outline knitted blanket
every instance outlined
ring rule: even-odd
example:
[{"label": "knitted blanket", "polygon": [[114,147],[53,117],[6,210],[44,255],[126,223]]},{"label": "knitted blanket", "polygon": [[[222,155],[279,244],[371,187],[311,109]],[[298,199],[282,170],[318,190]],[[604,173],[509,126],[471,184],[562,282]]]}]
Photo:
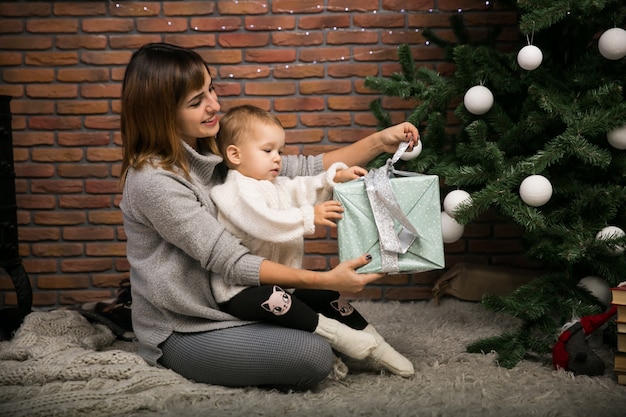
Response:
[{"label": "knitted blanket", "polygon": [[115,342],[115,337],[107,327],[90,323],[76,311],[56,310],[51,312],[35,312],[28,315],[12,340],[0,342],[0,416],[18,417],[23,416],[115,416],[131,414],[140,411],[161,411],[174,396],[178,401],[185,398],[192,402],[214,395],[220,388],[191,382],[171,371],[150,366],[139,356],[131,351],[116,349],[116,345],[133,346],[129,343]]}]

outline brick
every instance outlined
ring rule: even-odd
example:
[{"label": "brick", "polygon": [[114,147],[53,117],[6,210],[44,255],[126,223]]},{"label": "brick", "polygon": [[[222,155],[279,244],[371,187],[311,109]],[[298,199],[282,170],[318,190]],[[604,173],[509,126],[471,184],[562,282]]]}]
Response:
[{"label": "brick", "polygon": [[99,146],[108,145],[110,142],[110,137],[109,133],[101,132],[59,132],[57,141],[59,145],[64,146]]},{"label": "brick", "polygon": [[42,212],[38,211],[33,213],[33,223],[40,225],[76,225],[85,223],[86,216],[84,212],[80,211],[48,211]]},{"label": "brick", "polygon": [[87,149],[87,155],[86,153],[87,160],[92,161],[122,161],[122,149],[118,147],[114,148],[91,148]]},{"label": "brick", "polygon": [[85,84],[81,85],[80,90],[80,96],[87,98],[117,98],[121,97],[122,93],[122,85],[118,83],[97,84]]},{"label": "brick", "polygon": [[328,262],[324,256],[313,256],[305,255],[303,259],[302,267],[305,269],[312,270],[322,271],[328,269]]},{"label": "brick", "polygon": [[122,192],[122,190],[117,180],[87,180],[85,183],[85,191],[90,194],[118,194]]},{"label": "brick", "polygon": [[[19,85],[8,85],[0,84],[0,95],[5,95],[15,97],[24,97],[24,90],[23,86]],[[17,119],[17,117],[13,117],[12,126],[14,131],[20,129],[20,123]],[[21,124],[23,125],[23,120]]]},{"label": "brick", "polygon": [[[267,66],[245,66],[247,65],[233,66],[225,65],[220,67],[219,72],[220,78],[227,79],[237,79],[242,78],[246,79],[267,78],[271,73],[271,68]],[[221,82],[215,87],[219,97],[229,95],[229,92],[240,91],[233,94],[236,95],[240,95],[241,88],[239,84],[237,84],[237,91],[232,88],[225,89],[224,84],[232,86],[235,84]]]},{"label": "brick", "polygon": [[86,254],[89,256],[126,256],[126,243],[86,243]]},{"label": "brick", "polygon": [[311,129],[313,128],[304,130],[296,129],[286,131],[286,143],[316,143],[321,142],[324,137],[324,130],[320,129]]},{"label": "brick", "polygon": [[378,9],[378,0],[328,0],[327,7],[329,11],[338,12],[348,12],[346,11],[355,12],[362,12],[373,11]]},{"label": "brick", "polygon": [[294,97],[292,98],[278,98],[274,100],[274,109],[278,111],[319,111],[325,109],[324,99],[320,97]]},{"label": "brick", "polygon": [[268,0],[259,0],[257,1],[237,1],[239,2],[231,1],[217,1],[217,10],[220,15],[253,15],[266,14],[268,11]]},{"label": "brick", "polygon": [[298,124],[297,115],[293,114],[289,114],[277,113],[276,115],[285,129],[295,128]]},{"label": "brick", "polygon": [[[54,109],[55,105],[54,102],[47,100],[26,100],[14,99],[11,103],[12,114],[50,114],[54,113]],[[12,135],[15,137],[19,133],[25,133],[27,134],[32,132],[16,132]],[[14,139],[14,144],[16,143]]]},{"label": "brick", "polygon": [[54,14],[58,16],[68,15],[69,16],[82,16],[80,17],[102,15],[106,14],[106,6],[104,3],[96,2],[63,2],[54,4]]},{"label": "brick", "polygon": [[134,28],[134,22],[132,19],[116,18],[94,18],[92,19],[86,19],[82,21],[81,30],[86,33],[126,33],[132,31]]},{"label": "brick", "polygon": [[83,259],[65,259],[61,260],[61,271],[65,273],[88,272],[100,272],[112,270],[113,263],[111,258],[85,258]]},{"label": "brick", "polygon": [[296,84],[293,82],[289,82],[251,82],[245,83],[244,90],[247,95],[272,96],[277,96],[294,95],[296,92]]},{"label": "brick", "polygon": [[69,178],[103,178],[109,176],[110,173],[109,166],[105,164],[96,164],[91,163],[87,164],[61,164],[57,165],[57,173],[60,177]]},{"label": "brick", "polygon": [[182,2],[174,1],[163,2],[163,11],[165,16],[193,16],[214,14],[215,9],[215,2],[209,1],[186,1]]},{"label": "brick", "polygon": [[128,274],[94,274],[92,277],[92,286],[100,288],[119,288],[120,284],[123,279],[128,278]]},{"label": "brick", "polygon": [[31,19],[26,21],[26,31],[33,33],[75,33],[78,31],[79,23],[77,19],[45,18],[47,19]]},{"label": "brick", "polygon": [[320,5],[320,2],[315,0],[274,0],[271,5],[271,9],[273,13],[303,14],[304,13],[320,13],[324,11],[323,5]]},{"label": "brick", "polygon": [[27,178],[46,178],[54,176],[54,166],[50,164],[20,164],[15,167],[15,172],[17,177]]},{"label": "brick", "polygon": [[405,0],[382,0],[382,6],[384,10],[405,12],[406,11],[427,11],[432,10],[435,6],[434,0],[413,0],[409,2]]},{"label": "brick", "polygon": [[0,52],[0,64],[1,62],[3,67],[20,65],[22,62],[22,54],[19,52]]},{"label": "brick", "polygon": [[346,28],[350,27],[350,16],[346,14],[342,15],[334,15],[312,16],[301,16],[298,21],[298,28],[304,30],[310,30]]},{"label": "brick", "polygon": [[350,143],[354,142],[371,134],[374,133],[374,130],[362,129],[334,129],[329,132],[328,138],[330,142],[341,143]]},{"label": "brick", "polygon": [[227,112],[230,108],[244,104],[248,104],[259,107],[265,110],[270,110],[271,105],[270,104],[270,100],[266,99],[258,98],[250,98],[246,99],[244,98],[242,99],[223,99],[221,102],[221,108],[222,112]]},{"label": "brick", "polygon": [[401,28],[405,26],[405,16],[400,14],[392,13],[394,14],[355,14],[353,18],[353,26],[365,28]]},{"label": "brick", "polygon": [[49,85],[28,85],[26,89],[26,95],[31,98],[73,98],[77,96],[78,89],[76,85],[66,85],[53,84]]},{"label": "brick", "polygon": [[40,66],[66,66],[78,64],[78,56],[76,52],[27,52],[25,55],[25,62],[27,65]]},{"label": "brick", "polygon": [[82,159],[83,155],[83,151],[80,149],[52,149],[36,148],[32,149],[31,153],[33,161],[42,162],[61,162],[78,161]]},{"label": "brick", "polygon": [[132,52],[121,51],[115,52],[100,51],[98,52],[90,52],[89,51],[81,53],[81,62],[86,64],[95,65],[125,65],[129,62]]},{"label": "brick", "polygon": [[83,245],[78,243],[35,243],[31,245],[33,255],[40,257],[61,257],[78,256],[83,254]]},{"label": "brick", "polygon": [[123,258],[116,258],[115,261],[115,269],[118,271],[130,271],[130,266],[126,257]]},{"label": "brick", "polygon": [[57,110],[58,114],[103,114],[108,112],[109,108],[108,103],[104,101],[100,101],[92,100],[91,101],[83,100],[79,101],[74,100],[70,101],[57,101]]},{"label": "brick", "polygon": [[48,241],[56,241],[60,239],[61,235],[59,228],[41,227],[31,227],[25,228],[23,227],[18,229],[18,237],[20,241],[25,242]]},{"label": "brick", "polygon": [[266,46],[269,44],[269,34],[265,33],[223,33],[218,36],[218,44],[223,47],[228,48],[246,48]]},{"label": "brick", "polygon": [[15,69],[4,69],[2,72],[2,77],[3,81],[11,83],[48,83],[54,80],[54,69],[40,69],[36,68],[30,69]]},{"label": "brick", "polygon": [[111,202],[110,197],[103,195],[102,196],[98,195],[64,195],[59,197],[59,207],[66,209],[92,209],[111,208]]},{"label": "brick", "polygon": [[224,17],[199,18],[195,17],[190,20],[190,27],[194,30],[202,32],[219,32],[234,31],[243,27],[242,18],[236,17],[222,16]]},{"label": "brick", "polygon": [[324,67],[320,65],[307,65],[303,66],[291,65],[285,65],[283,66],[278,66],[274,68],[274,77],[278,79],[287,78],[293,79],[312,78],[324,78]]},{"label": "brick", "polygon": [[22,263],[27,273],[31,274],[44,273],[51,273],[56,272],[57,268],[57,264],[56,260],[52,259],[32,259],[23,259]]},{"label": "brick", "polygon": [[382,31],[382,42],[385,44],[395,44],[397,45],[405,43],[409,43],[413,44],[424,43],[426,40],[420,31],[416,31],[393,30],[391,31]]},{"label": "brick", "polygon": [[338,78],[359,77],[374,76],[378,75],[378,66],[375,64],[361,64],[347,63],[343,64],[337,63],[339,64],[330,64],[328,67],[328,75],[331,77]]},{"label": "brick", "polygon": [[327,44],[333,45],[350,44],[374,44],[378,43],[379,39],[378,31],[374,32],[375,31],[340,30],[342,31],[334,31],[327,34],[326,38]]},{"label": "brick", "polygon": [[102,35],[101,36],[95,35],[61,35],[56,37],[56,47],[60,49],[105,49],[107,46],[107,37]]},{"label": "brick", "polygon": [[328,108],[332,110],[368,110],[371,102],[373,98],[366,96],[367,97],[343,96],[328,97]]},{"label": "brick", "polygon": [[51,276],[46,276],[40,275],[37,280],[37,288],[42,289],[71,289],[88,288],[89,284],[89,278],[84,275],[62,275],[59,274]]},{"label": "brick", "polygon": [[113,240],[115,233],[113,229],[109,227],[99,226],[83,226],[79,227],[67,227],[63,228],[63,239],[68,240]]},{"label": "brick", "polygon": [[354,61],[387,61],[385,60],[397,61],[398,58],[397,53],[397,47],[356,47],[353,49],[354,57]]},{"label": "brick", "polygon": [[210,64],[239,64],[242,60],[242,52],[238,50],[220,50],[198,51],[198,52],[205,61]]},{"label": "brick", "polygon": [[455,10],[471,9],[472,11],[485,10],[490,7],[489,3],[479,0],[438,0],[438,9],[443,11],[450,10],[457,11]]},{"label": "brick", "polygon": [[295,17],[291,16],[248,16],[244,18],[244,24],[246,29],[252,31],[270,31],[293,30],[296,26]]},{"label": "brick", "polygon": [[109,13],[113,16],[135,17],[154,16],[158,16],[161,11],[160,2],[139,2],[135,1],[133,2],[113,2],[109,3]]},{"label": "brick", "polygon": [[348,80],[316,80],[314,81],[301,81],[299,84],[299,90],[300,94],[307,95],[339,94],[349,94],[352,90],[352,83]]},{"label": "brick", "polygon": [[56,205],[56,201],[54,196],[45,196],[23,195],[16,195],[17,206],[18,208],[27,210],[34,209],[53,209]]},{"label": "brick", "polygon": [[85,128],[92,129],[97,129],[110,130],[117,129],[120,124],[120,120],[119,116],[116,115],[112,116],[89,116],[85,117],[84,122]]},{"label": "brick", "polygon": [[61,68],[57,70],[56,79],[60,82],[78,83],[89,82],[99,82],[108,81],[110,78],[110,70],[107,68]]},{"label": "brick", "polygon": [[301,62],[327,62],[342,61],[350,57],[350,50],[347,48],[316,48],[312,49],[305,49],[301,51],[299,57]]},{"label": "brick", "polygon": [[305,113],[300,116],[301,123],[305,126],[310,127],[317,127],[326,126],[330,127],[341,126],[350,126],[351,122],[351,118],[349,113],[334,112],[332,113]]},{"label": "brick", "polygon": [[157,33],[172,32],[184,32],[188,30],[188,24],[187,19],[183,18],[142,18],[136,20],[136,27],[139,32]]},{"label": "brick", "polygon": [[88,220],[90,224],[101,225],[123,225],[123,219],[121,211],[117,210],[116,211],[106,210],[98,210],[100,211],[90,212],[89,215]]},{"label": "brick", "polygon": [[31,180],[31,192],[35,193],[50,194],[56,194],[79,193],[83,191],[83,181],[79,180],[58,180],[40,179],[40,180]]},{"label": "brick", "polygon": [[245,51],[245,61],[249,62],[270,63],[290,63],[296,61],[296,51],[292,49],[287,50],[287,49],[266,50],[262,49],[250,49]]},{"label": "brick", "polygon": [[75,130],[81,128],[81,122],[80,117],[74,116],[30,116],[28,125],[30,129],[51,130]]},{"label": "brick", "polygon": [[0,15],[6,17],[40,17],[49,16],[51,13],[51,5],[43,2],[32,3],[12,2],[4,2],[0,4]]},{"label": "brick", "polygon": [[164,38],[165,42],[192,49],[196,48],[207,47],[212,47],[216,46],[216,36],[212,34],[200,34],[196,35],[182,34],[167,34]]},{"label": "brick", "polygon": [[316,32],[310,32],[294,32],[272,33],[271,43],[276,46],[293,46],[302,47],[307,46],[322,45],[324,41],[324,37],[322,33]]}]

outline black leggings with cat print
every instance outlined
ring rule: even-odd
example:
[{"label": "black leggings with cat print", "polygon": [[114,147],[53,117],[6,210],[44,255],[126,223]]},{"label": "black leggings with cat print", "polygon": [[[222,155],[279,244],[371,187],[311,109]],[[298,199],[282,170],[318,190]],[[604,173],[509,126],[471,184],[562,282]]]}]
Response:
[{"label": "black leggings with cat print", "polygon": [[286,327],[312,332],[316,329],[318,322],[318,313],[341,322],[354,329],[363,330],[368,324],[364,317],[344,298],[337,291],[323,290],[311,290],[297,289],[291,293],[276,285],[266,285],[264,286],[246,288],[221,306],[222,310],[243,320],[262,321],[270,321]]}]

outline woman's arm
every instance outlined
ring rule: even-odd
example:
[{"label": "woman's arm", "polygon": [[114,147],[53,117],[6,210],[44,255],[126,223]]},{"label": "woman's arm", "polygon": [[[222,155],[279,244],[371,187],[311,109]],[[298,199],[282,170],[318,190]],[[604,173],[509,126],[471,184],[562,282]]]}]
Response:
[{"label": "woman's arm", "polygon": [[357,165],[364,166],[381,153],[394,153],[398,147],[399,143],[405,141],[410,141],[416,144],[419,139],[419,133],[416,127],[412,124],[408,122],[404,122],[374,133],[362,139],[347,146],[342,147],[326,153],[323,156],[323,163],[325,170],[336,162],[343,162],[349,166]]},{"label": "woman's arm", "polygon": [[359,258],[345,261],[341,263],[331,270],[323,272],[292,268],[267,260],[262,261],[259,274],[260,284],[272,284],[282,286],[287,288],[320,289],[334,290],[341,292],[360,292],[367,284],[385,276],[383,273],[371,274],[359,274],[355,270],[371,261],[364,255]]}]

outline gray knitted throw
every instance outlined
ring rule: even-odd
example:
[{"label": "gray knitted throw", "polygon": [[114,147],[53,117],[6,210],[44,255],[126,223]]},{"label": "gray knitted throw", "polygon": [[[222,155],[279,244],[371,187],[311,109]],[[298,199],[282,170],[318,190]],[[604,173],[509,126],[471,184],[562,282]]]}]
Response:
[{"label": "gray knitted throw", "polygon": [[[191,401],[209,397],[209,386],[190,382],[171,371],[150,366],[137,354],[113,348],[115,337],[109,329],[101,325],[93,325],[76,311],[57,310],[50,312],[36,312],[29,314],[11,341],[0,342],[0,416],[113,416],[126,415],[141,411],[161,411],[174,396],[179,400],[184,397]],[[211,392],[215,392],[216,387],[211,387]]]}]

